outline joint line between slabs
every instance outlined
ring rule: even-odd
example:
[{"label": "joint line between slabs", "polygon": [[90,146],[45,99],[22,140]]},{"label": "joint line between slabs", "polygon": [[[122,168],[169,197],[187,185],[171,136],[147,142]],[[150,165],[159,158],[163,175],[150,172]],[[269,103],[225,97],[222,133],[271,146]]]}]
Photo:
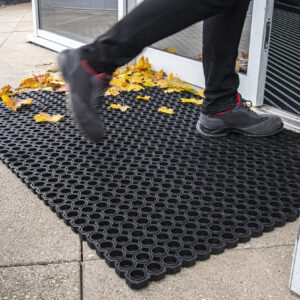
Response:
[{"label": "joint line between slabs", "polygon": [[[234,251],[238,251],[255,250],[268,249],[273,248],[286,247],[290,247],[295,245],[293,244],[285,244],[281,245],[277,245],[267,246],[255,247],[257,248],[253,247],[237,249],[232,248],[234,249],[230,249]],[[238,245],[243,245],[243,243],[239,243]],[[246,242],[245,244],[247,244]],[[228,250],[230,250],[229,248]]]},{"label": "joint line between slabs", "polygon": [[39,266],[43,266],[52,265],[61,264],[77,262],[76,263],[81,262],[77,260],[72,260],[68,261],[60,260],[62,261],[58,261],[46,262],[27,263],[21,264],[23,263],[18,264],[14,264],[8,265],[9,264],[0,265],[0,269],[3,268],[9,268],[22,267]]},{"label": "joint line between slabs", "polygon": [[84,241],[80,240],[80,300],[83,300],[83,242]]}]

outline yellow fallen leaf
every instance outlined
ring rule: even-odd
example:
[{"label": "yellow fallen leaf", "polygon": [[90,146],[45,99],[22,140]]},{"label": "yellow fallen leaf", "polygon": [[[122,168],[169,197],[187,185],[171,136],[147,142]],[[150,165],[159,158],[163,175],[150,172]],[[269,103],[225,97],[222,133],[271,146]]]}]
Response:
[{"label": "yellow fallen leaf", "polygon": [[169,88],[165,90],[164,89],[164,93],[168,93],[179,92],[183,91],[185,89],[179,88]]},{"label": "yellow fallen leaf", "polygon": [[43,66],[50,65],[53,63],[51,62],[43,62],[45,63],[40,63],[35,66]]},{"label": "yellow fallen leaf", "polygon": [[201,105],[203,102],[203,100],[199,100],[195,98],[188,98],[190,99],[186,98],[180,98],[183,104],[184,103],[192,103],[197,105]]},{"label": "yellow fallen leaf", "polygon": [[39,86],[39,85],[36,79],[32,77],[28,78],[26,78],[20,82],[19,86],[24,89],[25,88],[38,88]]},{"label": "yellow fallen leaf", "polygon": [[15,91],[11,94],[12,96],[17,95],[23,93],[27,92],[26,91],[26,89],[20,89],[22,90],[17,90]]},{"label": "yellow fallen leaf", "polygon": [[51,87],[46,87],[41,89],[43,91],[53,92],[53,88]]},{"label": "yellow fallen leaf", "polygon": [[171,53],[176,54],[178,54],[178,51],[174,48],[168,49],[170,48],[165,48],[164,50]]},{"label": "yellow fallen leaf", "polygon": [[114,109],[118,109],[122,111],[123,112],[124,112],[131,107],[126,105],[123,106],[119,104],[112,104],[108,107]]},{"label": "yellow fallen leaf", "polygon": [[163,79],[164,78],[164,74],[163,70],[161,70],[155,74],[157,77]]},{"label": "yellow fallen leaf", "polygon": [[237,60],[236,62],[235,69],[236,72],[239,72],[241,67],[241,63]]},{"label": "yellow fallen leaf", "polygon": [[168,87],[168,83],[165,79],[161,79],[157,81],[156,84],[158,86],[161,88],[167,88]]},{"label": "yellow fallen leaf", "polygon": [[141,71],[140,73],[136,73],[132,75],[130,79],[130,83],[133,83],[138,84],[143,82],[143,77],[144,73],[143,75]]},{"label": "yellow fallen leaf", "polygon": [[57,122],[61,120],[64,116],[59,114],[51,116],[50,114],[41,112],[40,114],[34,116],[34,120],[37,122]]},{"label": "yellow fallen leaf", "polygon": [[204,59],[203,58],[203,55],[201,54],[200,54],[196,57],[200,60]]},{"label": "yellow fallen leaf", "polygon": [[9,85],[5,85],[7,86],[3,86],[0,91],[0,97],[4,96],[2,95],[7,95],[11,94],[11,86]]},{"label": "yellow fallen leaf", "polygon": [[63,86],[55,90],[55,92],[62,93],[70,94],[70,91],[67,85]]},{"label": "yellow fallen leaf", "polygon": [[116,96],[120,94],[120,89],[118,87],[114,86],[112,87],[111,87],[106,91],[104,95],[106,96],[113,95],[111,96]]},{"label": "yellow fallen leaf", "polygon": [[110,85],[113,86],[115,86],[120,88],[127,87],[129,85],[128,82],[127,82],[125,77],[123,77],[119,76],[114,78],[110,81]]},{"label": "yellow fallen leaf", "polygon": [[147,87],[151,87],[155,86],[155,83],[152,82],[148,80],[143,82],[143,86]]},{"label": "yellow fallen leaf", "polygon": [[54,66],[50,67],[50,68],[46,70],[46,72],[53,73],[57,73],[59,70],[57,66]]},{"label": "yellow fallen leaf", "polygon": [[52,76],[48,73],[44,74],[34,75],[32,76],[34,77],[26,78],[20,82],[19,87],[24,89],[28,88],[33,89],[40,89],[50,87],[56,87],[54,88],[60,87],[65,85],[65,82],[63,81],[61,76]]},{"label": "yellow fallen leaf", "polygon": [[171,108],[167,108],[166,106],[162,106],[162,107],[158,109],[158,111],[163,113],[170,114],[174,114],[174,110]]},{"label": "yellow fallen leaf", "polygon": [[245,59],[248,59],[249,58],[249,54],[247,53],[242,53],[242,57]]},{"label": "yellow fallen leaf", "polygon": [[138,64],[134,66],[135,71],[150,71],[151,69],[151,63],[150,65],[148,57],[145,58],[143,55],[138,61]]},{"label": "yellow fallen leaf", "polygon": [[31,105],[33,100],[33,99],[30,98],[26,99],[19,99],[12,97],[6,96],[8,95],[3,95],[2,98],[4,104],[8,107],[15,111],[23,105]]},{"label": "yellow fallen leaf", "polygon": [[135,98],[145,100],[149,100],[150,98],[150,96],[138,96]]},{"label": "yellow fallen leaf", "polygon": [[204,93],[205,89],[203,89],[199,91],[194,91],[194,93],[202,97],[203,99],[204,97]]},{"label": "yellow fallen leaf", "polygon": [[129,92],[132,91],[137,91],[144,90],[144,87],[138,84],[129,84],[127,88],[125,90]]}]

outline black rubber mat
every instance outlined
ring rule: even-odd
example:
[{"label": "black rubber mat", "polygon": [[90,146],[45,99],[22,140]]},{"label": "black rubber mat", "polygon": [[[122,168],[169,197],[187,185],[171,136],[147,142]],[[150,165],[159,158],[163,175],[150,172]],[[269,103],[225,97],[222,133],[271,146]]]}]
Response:
[{"label": "black rubber mat", "polygon": [[[190,104],[182,104],[178,94],[165,94],[160,89],[154,88],[143,93],[151,96],[150,101],[136,100],[136,93],[125,94],[121,97],[131,107],[126,113],[106,108],[117,100],[107,97],[104,111],[108,135],[99,146],[83,140],[67,116],[59,125],[59,133],[53,124],[34,123],[33,116],[39,112],[39,106],[33,106],[17,113],[7,109],[4,105],[0,104],[0,155],[2,161],[60,217],[92,247],[121,277],[125,277],[127,284],[132,288],[143,288],[149,281],[162,279],[166,273],[176,273],[183,267],[192,266],[198,260],[208,259],[211,254],[218,254],[224,251],[274,228],[296,219],[299,213],[300,201],[300,135],[287,130],[273,137],[255,138],[232,135],[226,138],[210,139],[200,137],[194,128],[201,108]],[[21,97],[29,96],[47,105],[49,113],[65,113],[64,95],[42,92],[32,92]],[[174,108],[175,115],[162,114],[156,110],[163,105]]]}]

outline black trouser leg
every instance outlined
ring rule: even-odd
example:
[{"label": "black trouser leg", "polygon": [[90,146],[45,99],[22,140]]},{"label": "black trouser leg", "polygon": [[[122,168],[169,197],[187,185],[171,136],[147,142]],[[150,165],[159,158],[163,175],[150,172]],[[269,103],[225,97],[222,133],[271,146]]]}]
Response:
[{"label": "black trouser leg", "polygon": [[[98,72],[106,72],[111,73],[118,67],[127,63],[135,57],[146,47],[199,21],[224,12],[225,11],[231,11],[236,6],[240,7],[239,2],[246,2],[243,0],[145,0],[129,14],[116,24],[107,32],[98,38],[91,44],[84,46],[82,50],[82,58],[87,59],[90,65]],[[220,24],[220,30],[227,28],[225,24]],[[224,22],[231,22],[231,20],[224,20]]]},{"label": "black trouser leg", "polygon": [[206,83],[205,88],[205,100],[202,107],[202,112],[209,114],[224,111],[235,106],[237,100],[236,95],[239,84],[239,77],[235,70],[235,64],[238,53],[238,48],[245,19],[250,0],[238,0],[232,8],[218,15],[209,18],[204,21],[203,36],[203,64]]}]

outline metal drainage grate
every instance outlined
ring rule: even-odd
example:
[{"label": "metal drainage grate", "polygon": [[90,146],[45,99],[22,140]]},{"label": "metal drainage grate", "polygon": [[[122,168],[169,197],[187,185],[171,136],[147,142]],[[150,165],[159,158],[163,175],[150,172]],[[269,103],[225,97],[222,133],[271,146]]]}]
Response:
[{"label": "metal drainage grate", "polygon": [[279,9],[275,9],[274,12],[268,63],[267,72],[265,94],[265,103],[295,114],[300,114],[300,30],[300,14],[286,11]]},{"label": "metal drainage grate", "polygon": [[[52,124],[38,124],[33,121],[33,115],[39,112],[34,106],[19,113],[12,112],[0,104],[0,159],[61,218],[106,261],[109,266],[114,267],[118,275],[125,278],[128,285],[136,289],[146,286],[149,281],[162,279],[165,275],[178,272],[181,267],[191,266],[198,260],[208,259],[211,254],[217,254],[260,235],[297,218],[300,206],[300,135],[289,131],[285,131],[273,137],[255,138],[232,135],[226,138],[210,139],[200,137],[196,132],[195,127],[200,107],[182,104],[177,94],[165,94],[160,89],[154,88],[143,93],[152,96],[149,101],[136,100],[136,93],[125,94],[121,97],[132,108],[125,113],[105,109],[117,100],[107,97],[104,104],[104,112],[108,134],[100,145],[94,145],[82,139],[67,117],[59,125],[59,134]],[[64,95],[43,92],[22,94],[36,99],[48,106],[50,113],[64,113]],[[161,114],[156,110],[163,105],[174,108],[175,115]]]}]

